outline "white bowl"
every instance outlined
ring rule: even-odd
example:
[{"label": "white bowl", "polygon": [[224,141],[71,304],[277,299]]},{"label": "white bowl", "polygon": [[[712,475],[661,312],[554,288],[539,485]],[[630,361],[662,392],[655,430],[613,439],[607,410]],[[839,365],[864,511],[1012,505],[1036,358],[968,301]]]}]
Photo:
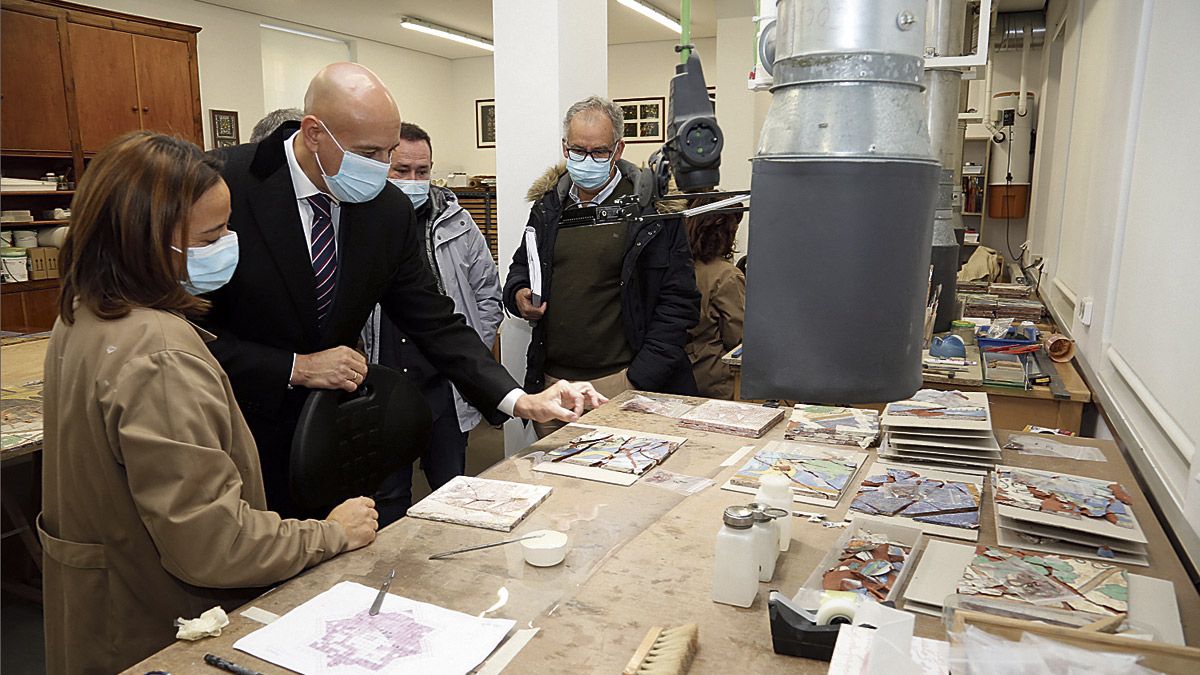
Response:
[{"label": "white bowl", "polygon": [[525,540],[521,542],[526,562],[531,565],[541,567],[551,567],[561,563],[569,549],[569,541],[566,533],[550,530],[540,530],[531,532],[523,536],[538,534],[542,536]]}]

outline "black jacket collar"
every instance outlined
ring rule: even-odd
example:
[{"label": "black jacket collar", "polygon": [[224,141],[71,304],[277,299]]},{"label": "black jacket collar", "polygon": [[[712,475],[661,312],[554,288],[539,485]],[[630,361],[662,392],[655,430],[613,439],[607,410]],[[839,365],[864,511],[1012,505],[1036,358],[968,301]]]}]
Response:
[{"label": "black jacket collar", "polygon": [[286,164],[286,156],[283,143],[300,128],[300,121],[289,121],[283,123],[273,132],[259,143],[250,167],[251,174],[261,180],[266,178],[276,171],[281,165]]}]

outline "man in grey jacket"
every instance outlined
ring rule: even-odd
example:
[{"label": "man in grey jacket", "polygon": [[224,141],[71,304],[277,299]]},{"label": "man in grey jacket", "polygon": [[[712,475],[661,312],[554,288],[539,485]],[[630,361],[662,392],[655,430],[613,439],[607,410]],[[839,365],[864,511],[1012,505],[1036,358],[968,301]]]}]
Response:
[{"label": "man in grey jacket", "polygon": [[[401,139],[393,154],[389,179],[410,197],[418,223],[422,225],[424,249],[439,289],[454,301],[455,309],[479,335],[482,342],[491,348],[503,316],[498,272],[486,240],[468,212],[459,204],[454,191],[431,185],[432,149],[430,136],[415,124],[402,124]],[[377,306],[362,334],[369,361],[395,368],[410,377],[422,389],[434,419],[430,444],[421,457],[421,466],[433,490],[464,472],[468,432],[482,420],[481,414],[466,401],[445,376],[441,375]],[[412,467],[403,468],[384,481],[375,497],[381,527],[405,515],[411,503]]]}]

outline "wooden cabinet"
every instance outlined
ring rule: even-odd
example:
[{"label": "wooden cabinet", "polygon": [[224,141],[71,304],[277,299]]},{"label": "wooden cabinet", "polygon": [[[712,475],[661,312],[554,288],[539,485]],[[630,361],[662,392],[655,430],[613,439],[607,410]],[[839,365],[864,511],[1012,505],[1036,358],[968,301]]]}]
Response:
[{"label": "wooden cabinet", "polygon": [[203,143],[198,130],[203,127],[199,106],[199,92],[191,89],[193,64],[188,44],[177,40],[134,34],[133,40],[142,128],[189,138],[202,147]]},{"label": "wooden cabinet", "polygon": [[59,24],[55,18],[4,9],[0,14],[0,97],[3,109],[0,113],[0,141],[5,149],[67,153],[71,152],[71,139],[69,130],[66,86],[60,48]]},{"label": "wooden cabinet", "polygon": [[[0,159],[5,177],[35,179],[49,173],[77,182],[85,170],[88,158],[124,132],[145,129],[172,134],[202,145],[202,122],[196,44],[198,28],[56,0],[0,0]],[[0,329],[24,332],[50,329],[57,315],[58,280],[0,284]],[[47,219],[45,211],[68,206],[73,192],[0,193],[4,210],[30,209],[36,218]],[[41,220],[26,227],[61,225],[63,221]],[[17,229],[5,222],[3,229]]]},{"label": "wooden cabinet", "polygon": [[84,152],[96,152],[109,141],[125,132],[141,128],[135,69],[133,34],[69,22],[68,32],[70,41],[71,59],[77,106],[79,111],[78,124],[81,145]]},{"label": "wooden cabinet", "polygon": [[58,314],[59,278],[24,282],[13,282],[0,284],[0,320],[3,324],[3,330],[27,333],[47,331],[52,329]]},{"label": "wooden cabinet", "polygon": [[82,150],[86,153],[96,152],[115,137],[132,130],[145,129],[181,136],[202,144],[196,133],[198,116],[197,97],[192,90],[190,73],[192,61],[187,42],[71,23],[69,30]]},{"label": "wooden cabinet", "polygon": [[202,146],[203,142],[196,43],[199,28],[139,17],[57,0],[2,0],[3,102],[1,147],[7,152],[57,152],[77,155],[76,174],[83,171],[82,155],[95,153],[117,136],[132,130],[147,129],[180,136]]}]

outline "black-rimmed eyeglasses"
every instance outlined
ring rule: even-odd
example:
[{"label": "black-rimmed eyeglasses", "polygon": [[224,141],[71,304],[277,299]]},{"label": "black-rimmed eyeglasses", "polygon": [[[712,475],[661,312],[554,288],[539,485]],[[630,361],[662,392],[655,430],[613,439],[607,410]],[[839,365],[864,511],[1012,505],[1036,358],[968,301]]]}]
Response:
[{"label": "black-rimmed eyeglasses", "polygon": [[576,161],[582,161],[589,156],[596,162],[604,162],[610,160],[615,152],[612,148],[597,148],[590,150],[586,150],[582,148],[571,147],[566,149],[566,154],[569,159]]}]

